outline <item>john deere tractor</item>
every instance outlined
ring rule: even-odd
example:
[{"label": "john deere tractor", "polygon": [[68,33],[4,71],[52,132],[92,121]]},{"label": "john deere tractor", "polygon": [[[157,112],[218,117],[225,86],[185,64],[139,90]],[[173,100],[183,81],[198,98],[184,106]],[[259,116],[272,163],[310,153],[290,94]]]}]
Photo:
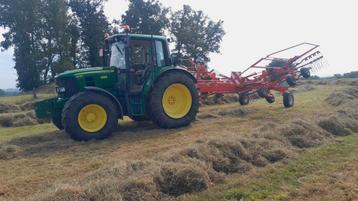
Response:
[{"label": "john deere tractor", "polygon": [[154,122],[161,128],[175,128],[189,125],[195,119],[199,106],[198,93],[195,85],[196,81],[192,74],[180,67],[176,66],[171,57],[166,38],[161,36],[131,34],[122,33],[105,38],[105,47],[102,53],[104,66],[79,69],[65,72],[56,77],[57,90],[57,97],[41,101],[36,104],[36,113],[38,118],[45,119],[52,119],[53,124],[59,129],[63,129],[75,140],[83,141],[107,138],[118,126],[118,119],[128,116],[135,121],[150,120]]}]

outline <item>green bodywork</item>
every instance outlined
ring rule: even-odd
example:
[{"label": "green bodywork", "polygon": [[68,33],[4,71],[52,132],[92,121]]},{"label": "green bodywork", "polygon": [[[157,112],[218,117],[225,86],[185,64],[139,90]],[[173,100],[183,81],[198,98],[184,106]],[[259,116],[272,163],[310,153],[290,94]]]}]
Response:
[{"label": "green bodywork", "polygon": [[[191,76],[193,76],[183,68],[172,65],[169,56],[168,46],[166,38],[161,36],[142,35],[132,34],[118,34],[107,39],[109,42],[117,37],[118,38],[125,38],[129,41],[136,40],[141,40],[160,41],[165,45],[167,50],[165,59],[170,62],[166,65],[161,67],[153,66],[148,73],[139,90],[132,90],[128,79],[129,75],[128,72],[122,72],[118,67],[94,67],[67,71],[57,76],[56,81],[58,89],[65,86],[70,88],[76,86],[75,92],[66,95],[58,93],[57,97],[44,100],[36,103],[36,114],[38,118],[45,119],[49,119],[61,113],[64,106],[70,98],[81,92],[88,91],[95,91],[111,98],[114,102],[118,103],[121,109],[119,112],[119,118],[126,116],[147,116],[147,109],[146,104],[153,85],[158,78],[168,72],[177,71],[183,72]],[[131,70],[131,66],[127,64],[127,68]],[[111,66],[107,64],[106,66]]]}]

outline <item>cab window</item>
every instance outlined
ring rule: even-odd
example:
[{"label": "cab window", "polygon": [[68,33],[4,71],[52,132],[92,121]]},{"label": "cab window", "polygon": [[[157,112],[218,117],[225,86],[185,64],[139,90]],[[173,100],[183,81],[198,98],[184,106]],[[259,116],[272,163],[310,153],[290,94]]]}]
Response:
[{"label": "cab window", "polygon": [[131,47],[131,63],[133,68],[137,70],[142,70],[151,65],[152,61],[151,56],[151,43],[150,41],[142,40],[136,40],[138,41],[133,41]]},{"label": "cab window", "polygon": [[160,67],[164,67],[166,63],[165,60],[164,48],[163,43],[162,41],[155,41],[156,52],[156,56],[157,66]]}]

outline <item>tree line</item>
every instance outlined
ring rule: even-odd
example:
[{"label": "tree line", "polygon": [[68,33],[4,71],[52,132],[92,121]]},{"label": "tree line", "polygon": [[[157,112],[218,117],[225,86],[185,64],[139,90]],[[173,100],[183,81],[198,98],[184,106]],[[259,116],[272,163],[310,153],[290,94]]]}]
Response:
[{"label": "tree line", "polygon": [[158,0],[129,0],[129,6],[126,12],[119,18],[110,23],[104,12],[104,4],[106,0],[0,0],[0,26],[4,27],[6,31],[0,45],[2,50],[7,50],[12,47],[14,52],[15,69],[18,75],[17,87],[23,91],[33,90],[42,85],[53,82],[56,75],[65,71],[85,66],[102,66],[102,61],[98,53],[103,44],[104,33],[116,33],[115,25],[128,24],[132,33],[162,35],[168,34],[175,43],[174,53],[181,57],[190,57],[195,61],[210,62],[209,53],[220,53],[220,44],[225,33],[222,20],[213,21],[201,11],[194,10],[188,5],[184,5],[181,10],[175,11],[163,6]]}]

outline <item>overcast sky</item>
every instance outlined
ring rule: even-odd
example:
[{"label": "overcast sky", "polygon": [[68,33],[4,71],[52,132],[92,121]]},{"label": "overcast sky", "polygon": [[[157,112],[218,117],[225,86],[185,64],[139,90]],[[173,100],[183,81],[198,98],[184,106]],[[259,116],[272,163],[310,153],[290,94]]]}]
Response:
[{"label": "overcast sky", "polygon": [[[321,45],[321,49],[329,64],[315,74],[321,76],[325,76],[357,70],[358,70],[358,27],[357,23],[358,17],[358,2],[355,0],[269,0],[223,0],[219,1],[197,0],[159,0],[166,6],[170,6],[174,10],[181,9],[183,4],[191,5],[195,9],[202,10],[210,17],[215,20],[224,19],[224,27],[226,34],[222,43],[221,54],[212,54],[209,66],[223,73],[227,74],[231,71],[240,71],[253,63],[258,59],[273,51],[281,49],[297,43],[306,42],[316,43]],[[16,74],[13,69],[12,52],[9,51],[0,53],[0,88],[10,88],[15,87],[16,79]],[[119,19],[127,8],[128,4],[128,0],[110,0],[106,3],[105,12],[110,19]]]}]

